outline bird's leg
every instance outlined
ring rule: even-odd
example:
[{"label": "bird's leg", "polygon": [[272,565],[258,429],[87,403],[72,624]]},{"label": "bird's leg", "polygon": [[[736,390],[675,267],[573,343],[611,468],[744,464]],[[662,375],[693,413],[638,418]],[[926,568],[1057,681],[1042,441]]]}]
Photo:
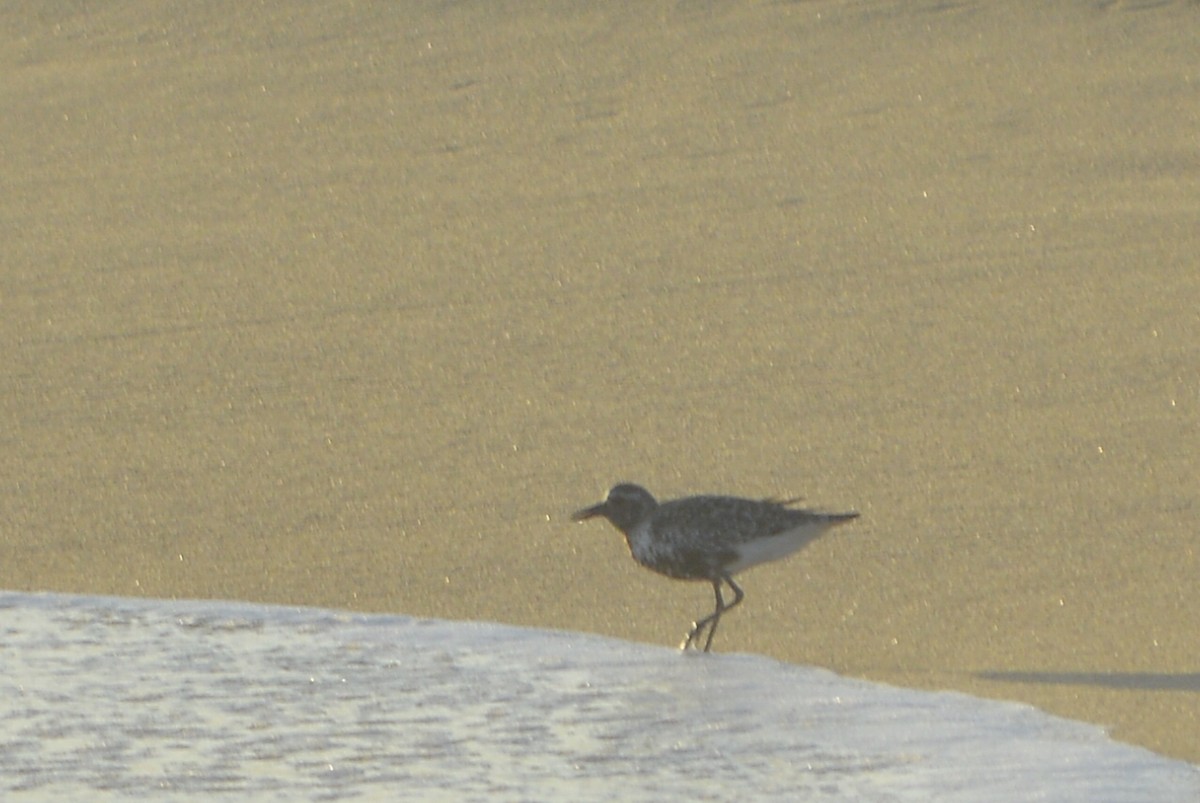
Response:
[{"label": "bird's leg", "polygon": [[713,583],[717,589],[718,607],[713,616],[713,620],[709,630],[704,649],[705,653],[709,651],[721,615],[739,604],[744,597],[743,591],[733,580],[730,575],[723,575],[721,579],[734,591],[735,596],[733,601],[727,605],[724,605],[720,593],[719,581]]},{"label": "bird's leg", "polygon": [[[695,623],[680,648],[685,650],[693,646],[698,646],[700,637],[707,626],[708,632],[704,648],[705,653],[710,650],[717,626],[723,613],[741,602],[744,596],[742,589],[735,583],[729,575],[724,575],[712,581],[715,599],[715,609],[713,613]],[[721,590],[721,582],[727,583],[734,592],[735,596],[734,600],[726,606]]]},{"label": "bird's leg", "polygon": [[[715,611],[708,616],[693,623],[692,627],[681,646],[681,650],[686,650],[690,647],[698,645],[699,638],[705,628],[711,625],[714,630],[719,617],[725,608],[724,601],[721,591],[721,579],[712,580],[715,598]],[[711,629],[707,643],[711,644]],[[706,645],[705,652],[708,649]]]}]

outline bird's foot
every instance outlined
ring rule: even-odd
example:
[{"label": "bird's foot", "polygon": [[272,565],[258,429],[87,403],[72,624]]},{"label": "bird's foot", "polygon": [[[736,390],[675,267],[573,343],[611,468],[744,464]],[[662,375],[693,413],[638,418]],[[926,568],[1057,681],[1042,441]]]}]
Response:
[{"label": "bird's foot", "polygon": [[[694,622],[691,628],[680,645],[680,650],[685,652],[690,649],[701,650],[700,642],[700,638],[707,622],[702,622],[698,623]],[[705,646],[702,651],[707,652],[709,647]]]}]

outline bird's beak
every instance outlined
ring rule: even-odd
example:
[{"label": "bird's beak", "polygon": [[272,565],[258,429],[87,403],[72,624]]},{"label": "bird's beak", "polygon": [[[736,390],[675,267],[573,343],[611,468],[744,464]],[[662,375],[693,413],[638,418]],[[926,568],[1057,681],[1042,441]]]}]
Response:
[{"label": "bird's beak", "polygon": [[572,519],[577,522],[581,522],[596,516],[605,514],[606,508],[606,502],[601,502],[593,506],[576,511],[572,516]]}]

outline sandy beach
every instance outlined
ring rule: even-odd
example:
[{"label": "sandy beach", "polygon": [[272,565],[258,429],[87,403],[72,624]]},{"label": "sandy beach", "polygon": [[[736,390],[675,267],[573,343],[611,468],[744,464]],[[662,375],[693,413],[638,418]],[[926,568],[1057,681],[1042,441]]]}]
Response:
[{"label": "sandy beach", "polygon": [[707,586],[671,582],[635,566],[614,529],[569,518],[619,479],[640,482],[661,498],[704,492],[801,497],[813,508],[861,511],[862,518],[792,558],[743,574],[746,602],[722,622],[718,650],[759,653],[887,683],[1012,699],[1108,727],[1117,738],[1200,764],[1200,63],[1195,54],[1200,11],[1194,2],[991,3],[787,2],[266,4],[116,2],[59,8],[25,0],[0,11],[0,141],[6,188],[0,195],[0,411],[3,421],[0,588],[167,598],[228,598],[565,628],[673,645],[712,601]]}]

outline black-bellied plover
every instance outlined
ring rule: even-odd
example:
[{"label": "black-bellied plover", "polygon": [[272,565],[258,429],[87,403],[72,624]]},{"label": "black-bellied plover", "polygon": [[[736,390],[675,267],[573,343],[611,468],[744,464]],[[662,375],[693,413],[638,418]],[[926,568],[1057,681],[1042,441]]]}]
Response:
[{"label": "black-bellied plover", "polygon": [[[705,629],[704,651],[709,651],[722,614],[740,603],[745,595],[733,579],[733,575],[758,564],[783,558],[808,544],[833,526],[855,519],[859,513],[826,514],[788,507],[798,500],[756,500],[727,496],[705,495],[682,498],[658,503],[649,492],[637,484],[623,483],[612,487],[604,501],[573,514],[575,522],[604,516],[624,534],[633,558],[649,569],[674,579],[705,580],[713,585],[716,607],[712,614],[695,622],[681,645],[681,649],[698,648]],[[735,598],[727,604],[722,594],[722,583],[731,587]]]}]

